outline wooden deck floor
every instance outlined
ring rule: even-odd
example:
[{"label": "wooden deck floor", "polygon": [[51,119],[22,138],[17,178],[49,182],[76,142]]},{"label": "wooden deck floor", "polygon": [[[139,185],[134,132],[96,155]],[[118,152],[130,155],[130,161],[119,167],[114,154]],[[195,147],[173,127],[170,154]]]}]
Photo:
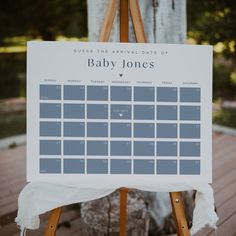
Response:
[{"label": "wooden deck floor", "polygon": [[[218,223],[217,236],[236,236],[236,137],[227,135],[213,134],[213,186],[215,194],[215,199],[217,211],[220,219]],[[14,219],[16,215],[18,194],[25,184],[25,173],[26,151],[25,146],[20,146],[13,149],[0,150],[0,235],[7,236],[14,236],[19,235],[19,230],[14,222]],[[59,229],[57,235],[72,235],[86,235],[79,230],[82,228],[78,215],[80,211],[68,208],[64,208],[61,220],[64,224]],[[28,235],[43,235],[43,230],[47,222],[48,213],[41,216],[41,222],[40,229],[36,231],[32,231],[26,234]],[[206,226],[205,228],[196,234],[196,236],[211,236],[215,235],[215,231]],[[70,222],[71,227],[67,228],[66,221]]]}]

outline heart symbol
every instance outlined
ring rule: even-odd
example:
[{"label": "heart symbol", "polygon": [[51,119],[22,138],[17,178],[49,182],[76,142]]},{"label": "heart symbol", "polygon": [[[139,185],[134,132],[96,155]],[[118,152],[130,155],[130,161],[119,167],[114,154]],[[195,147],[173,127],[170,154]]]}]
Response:
[{"label": "heart symbol", "polygon": [[124,74],[119,74],[120,77],[124,76],[122,75]]}]

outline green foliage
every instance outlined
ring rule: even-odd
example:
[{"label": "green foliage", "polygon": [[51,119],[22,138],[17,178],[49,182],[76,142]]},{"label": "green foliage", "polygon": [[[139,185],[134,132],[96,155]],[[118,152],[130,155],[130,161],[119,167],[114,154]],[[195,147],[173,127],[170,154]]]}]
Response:
[{"label": "green foliage", "polygon": [[1,126],[0,135],[0,139],[3,138],[20,134],[22,134],[26,133],[26,116],[25,112],[21,111],[23,112],[15,112],[11,113],[3,114],[0,113],[0,128]]},{"label": "green foliage", "polygon": [[234,128],[236,128],[236,109],[222,108],[221,110],[214,113],[213,114],[213,122],[217,124]]},{"label": "green foliage", "polygon": [[219,42],[222,42],[224,45],[223,52],[226,57],[229,57],[236,61],[236,56],[235,52],[236,48],[236,32],[235,28],[236,22],[236,4],[234,0],[187,0],[188,24],[188,30],[189,36],[197,40],[198,43],[207,42],[210,44],[215,45]]},{"label": "green foliage", "polygon": [[21,95],[25,96],[25,80],[24,76],[22,77],[25,73],[25,67],[26,61],[25,54],[21,53],[22,54],[0,54],[0,99],[5,98],[15,97],[19,97]]},{"label": "green foliage", "polygon": [[221,98],[221,99],[225,99],[232,100],[236,98],[236,84],[232,78],[232,74],[234,73],[231,73],[230,69],[225,66],[224,65],[215,63],[214,65],[213,74],[213,99],[215,100]]},{"label": "green foliage", "polygon": [[6,1],[0,1],[0,26],[1,38],[0,40],[4,41],[3,39],[7,37],[26,35],[34,37],[41,36],[45,40],[55,40],[56,35],[63,34],[67,36],[81,37],[87,35],[87,19],[86,0],[33,0],[20,0],[16,1],[12,0]]}]

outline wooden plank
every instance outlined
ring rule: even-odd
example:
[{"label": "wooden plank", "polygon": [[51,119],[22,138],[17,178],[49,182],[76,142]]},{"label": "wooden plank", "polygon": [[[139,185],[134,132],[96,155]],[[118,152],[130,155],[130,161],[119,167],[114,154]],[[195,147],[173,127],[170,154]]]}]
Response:
[{"label": "wooden plank", "polygon": [[221,235],[224,236],[235,236],[236,234],[236,213],[232,215],[215,231],[213,231],[207,235],[212,236],[218,235],[221,236]]}]

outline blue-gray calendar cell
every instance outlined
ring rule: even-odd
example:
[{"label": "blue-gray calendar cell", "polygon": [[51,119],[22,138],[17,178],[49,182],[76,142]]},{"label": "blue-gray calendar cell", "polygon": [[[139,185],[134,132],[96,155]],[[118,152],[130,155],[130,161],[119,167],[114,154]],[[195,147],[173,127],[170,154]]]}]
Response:
[{"label": "blue-gray calendar cell", "polygon": [[196,121],[200,120],[200,106],[180,106],[180,120],[198,120]]},{"label": "blue-gray calendar cell", "polygon": [[178,91],[177,87],[157,87],[157,101],[162,102],[177,102],[178,92]]},{"label": "blue-gray calendar cell", "polygon": [[90,174],[108,174],[108,160],[106,159],[87,159],[87,173]]},{"label": "blue-gray calendar cell", "polygon": [[69,174],[81,174],[85,173],[85,163],[84,159],[64,159],[64,173]]},{"label": "blue-gray calendar cell", "polygon": [[87,100],[100,101],[107,101],[108,99],[108,86],[87,86]]},{"label": "blue-gray calendar cell", "polygon": [[106,141],[87,141],[87,155],[102,156],[107,156],[108,154],[108,142]]},{"label": "blue-gray calendar cell", "polygon": [[85,155],[85,142],[82,140],[64,140],[64,144],[63,148],[64,150],[64,155],[76,155],[74,156],[81,155]]},{"label": "blue-gray calendar cell", "polygon": [[40,103],[40,118],[61,118],[61,104],[59,103]]},{"label": "blue-gray calendar cell", "polygon": [[61,85],[40,85],[40,99],[43,100],[60,100],[61,98]]},{"label": "blue-gray calendar cell", "polygon": [[85,135],[85,123],[83,122],[64,122],[64,137],[84,137]]},{"label": "blue-gray calendar cell", "polygon": [[154,142],[152,141],[134,141],[134,156],[154,156]]},{"label": "blue-gray calendar cell", "polygon": [[195,156],[199,157],[200,155],[200,142],[180,142],[180,156],[189,157],[197,157]]},{"label": "blue-gray calendar cell", "polygon": [[155,128],[153,127],[155,127],[154,123],[134,123],[134,137],[137,138],[154,138]]},{"label": "blue-gray calendar cell", "polygon": [[185,175],[200,175],[200,160],[180,160],[180,174]]},{"label": "blue-gray calendar cell", "polygon": [[131,119],[131,105],[111,105],[111,109],[110,113],[111,119]]},{"label": "blue-gray calendar cell", "polygon": [[54,122],[47,121],[43,122],[40,122],[40,136],[53,137],[57,137],[61,136],[61,122]]},{"label": "blue-gray calendar cell", "polygon": [[40,155],[61,155],[61,141],[59,140],[40,140]]},{"label": "blue-gray calendar cell", "polygon": [[131,129],[131,123],[111,123],[110,129],[111,135],[111,137],[131,137],[132,132]]},{"label": "blue-gray calendar cell", "polygon": [[85,117],[85,105],[83,104],[64,104],[64,118],[73,119],[84,119]]},{"label": "blue-gray calendar cell", "polygon": [[180,88],[180,102],[200,102],[200,88]]},{"label": "blue-gray calendar cell", "polygon": [[131,101],[132,97],[132,90],[131,86],[111,86],[111,101]]},{"label": "blue-gray calendar cell", "polygon": [[87,125],[87,137],[108,137],[108,123],[104,122],[88,122]]},{"label": "blue-gray calendar cell", "polygon": [[40,171],[40,173],[50,174],[54,174],[61,173],[61,159],[49,158],[42,158],[44,159],[40,159],[39,167]]},{"label": "blue-gray calendar cell", "polygon": [[64,85],[64,100],[85,100],[85,86],[77,85]]},{"label": "blue-gray calendar cell", "polygon": [[177,138],[177,124],[167,123],[161,123],[157,124],[157,138]]},{"label": "blue-gray calendar cell", "polygon": [[155,155],[160,156],[177,156],[177,142],[164,141],[161,141],[157,142],[157,152],[156,150],[157,154]]},{"label": "blue-gray calendar cell", "polygon": [[177,106],[173,105],[158,105],[157,107],[156,114],[157,116],[157,120],[177,120]]},{"label": "blue-gray calendar cell", "polygon": [[180,124],[180,138],[200,138],[200,124]]},{"label": "blue-gray calendar cell", "polygon": [[131,142],[129,141],[111,141],[110,144],[110,155],[113,156],[131,156]]},{"label": "blue-gray calendar cell", "polygon": [[108,119],[108,105],[104,104],[87,104],[87,118],[90,119]]},{"label": "blue-gray calendar cell", "polygon": [[134,105],[134,119],[137,120],[154,120],[154,110],[155,110],[153,105]]},{"label": "blue-gray calendar cell", "polygon": [[133,161],[134,163],[134,174],[154,174],[154,160],[135,160]]},{"label": "blue-gray calendar cell", "polygon": [[165,175],[177,174],[177,160],[157,160],[156,164],[157,174],[167,174]]},{"label": "blue-gray calendar cell", "polygon": [[131,174],[131,160],[129,159],[111,159],[110,164],[110,173],[113,174]]},{"label": "blue-gray calendar cell", "polygon": [[143,101],[141,102],[154,101],[155,99],[155,91],[154,87],[134,87],[134,101]]}]

